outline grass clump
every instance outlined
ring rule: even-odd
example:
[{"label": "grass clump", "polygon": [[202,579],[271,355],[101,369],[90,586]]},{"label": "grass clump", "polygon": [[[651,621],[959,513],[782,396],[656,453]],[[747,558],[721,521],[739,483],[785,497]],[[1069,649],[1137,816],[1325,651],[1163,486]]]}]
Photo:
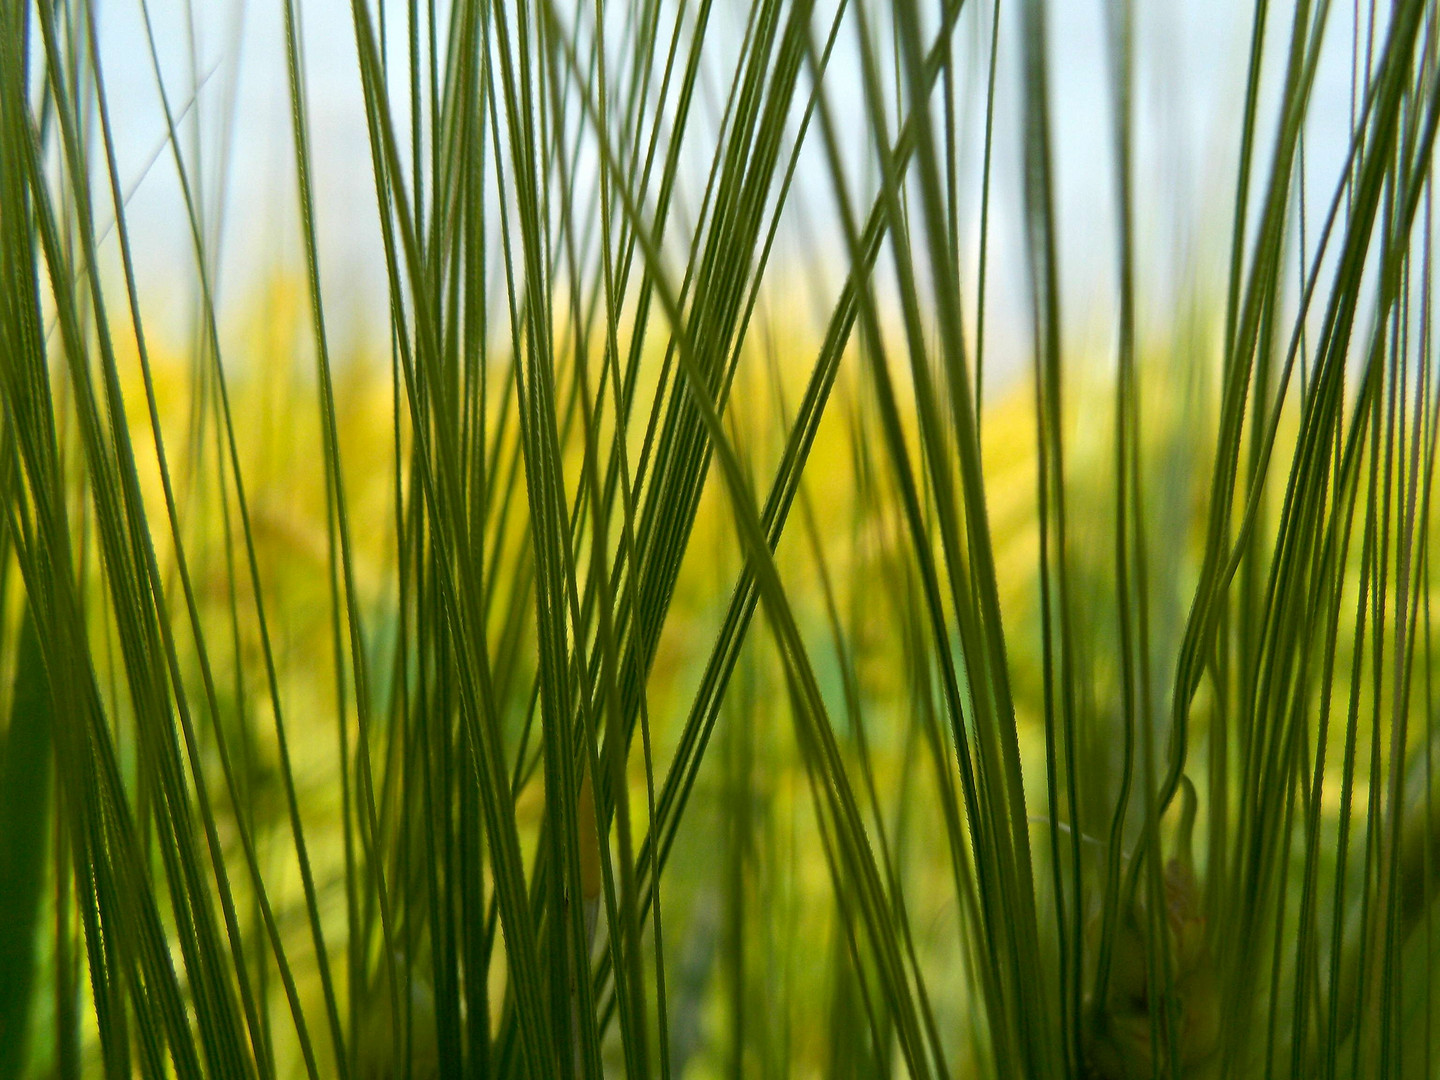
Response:
[{"label": "grass clump", "polygon": [[[218,213],[191,129],[200,114],[168,89],[149,8],[140,9],[181,214],[193,245],[194,345],[175,351],[147,323],[94,3],[87,0],[0,0],[0,476],[6,513],[0,531],[0,878],[0,1076],[651,1076],[1395,1077],[1439,1074],[1432,1042],[1439,839],[1429,550],[1440,399],[1433,354],[1431,162],[1440,107],[1436,4],[1420,0],[1358,8],[1350,43],[1353,116],[1338,173],[1317,179],[1305,161],[1317,86],[1341,16],[1324,0],[1257,5],[1231,138],[1237,150],[1224,287],[1150,317],[1136,148],[1136,11],[1104,5],[1115,285],[1102,358],[1080,354],[1061,255],[1051,3],[760,1],[734,11],[699,2],[350,5],[387,304],[376,340],[342,356],[319,220],[336,211],[317,184],[300,0],[279,0],[303,279],[262,314],[268,351],[233,335],[216,284]],[[1018,160],[1026,371],[996,376],[993,196],[1002,160]],[[1019,62],[1014,110],[997,75],[1002,55]],[[796,241],[811,271],[791,279],[782,252]]]}]

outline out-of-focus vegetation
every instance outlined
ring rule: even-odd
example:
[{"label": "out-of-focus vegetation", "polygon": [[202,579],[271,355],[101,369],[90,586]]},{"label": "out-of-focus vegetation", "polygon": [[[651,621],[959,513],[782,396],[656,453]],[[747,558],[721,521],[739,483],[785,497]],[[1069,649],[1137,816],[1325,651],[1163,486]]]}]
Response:
[{"label": "out-of-focus vegetation", "polygon": [[[370,336],[341,351],[320,247],[298,3],[282,0],[303,266],[244,309],[220,309],[212,283],[218,209],[203,202],[179,103],[157,82],[179,205],[194,234],[195,340],[184,348],[146,324],[114,145],[94,4],[0,0],[0,660],[0,1076],[668,1076],[1437,1077],[1440,851],[1429,525],[1440,407],[1433,348],[1431,162],[1440,102],[1440,7],[1421,0],[1372,5],[1353,22],[1354,133],[1328,205],[1306,202],[1305,135],[1331,4],[1259,4],[1239,113],[1228,281],[1143,325],[1135,215],[1133,10],[1105,5],[1115,184],[1113,341],[1081,351],[1060,306],[1046,3],[810,3],[757,0],[736,40],[711,31],[712,3],[408,5],[403,41],[365,0],[352,10],[390,302]],[[1022,157],[1030,368],[987,372],[991,158]],[[1024,57],[1019,125],[994,127],[994,56],[1004,33]],[[813,277],[774,269],[772,243],[807,222]]]}]

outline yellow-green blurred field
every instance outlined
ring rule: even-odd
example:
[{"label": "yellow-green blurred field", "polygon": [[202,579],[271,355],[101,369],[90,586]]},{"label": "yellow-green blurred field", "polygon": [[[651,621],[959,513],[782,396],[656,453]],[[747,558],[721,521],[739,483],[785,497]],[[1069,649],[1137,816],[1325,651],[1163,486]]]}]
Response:
[{"label": "yellow-green blurred field", "polygon": [[[672,1064],[676,1075],[834,1075],[839,1060],[834,1025],[862,1005],[846,999],[844,939],[784,679],[772,642],[760,634],[744,653],[668,868],[664,892]],[[952,871],[933,851],[942,797],[920,741],[936,737],[915,699],[913,589],[903,522],[866,423],[865,390],[857,377],[843,375],[801,489],[798,526],[776,554],[788,597],[804,632],[847,759],[862,775],[878,829],[903,880],[909,930],[935,1015],[951,1018],[960,1076],[995,1067],[964,1053],[975,991]],[[278,277],[252,307],[231,321],[228,391],[299,803],[333,962],[346,956],[340,717],[353,720],[353,698],[337,681],[325,476],[314,464],[324,451],[302,282]],[[225,735],[241,762],[238,788],[305,1009],[320,1013],[324,1003],[305,931],[305,898],[290,847],[271,708],[257,677],[263,666],[251,584],[239,559],[246,537],[217,468],[209,379],[183,348],[154,349],[148,356],[200,610],[221,687]],[[378,349],[335,358],[335,402],[352,532],[354,580],[377,688],[392,712],[371,730],[375,769],[395,768],[398,716],[394,699],[398,596],[396,501],[412,499],[414,478],[396,472],[394,375]],[[993,391],[981,415],[988,515],[1015,705],[1033,843],[1043,851],[1046,833],[1034,398],[1023,379]],[[1153,547],[1153,653],[1171,651],[1199,563],[1208,441],[1194,436],[1214,423],[1213,359],[1192,343],[1174,343],[1197,354],[1182,363],[1160,354],[1146,358],[1143,438]],[[1070,548],[1084,703],[1096,742],[1085,751],[1095,769],[1118,771],[1118,749],[1102,735],[1118,697],[1113,616],[1113,406],[1103,360],[1078,360],[1065,425],[1073,506]],[[713,480],[705,487],[646,688],[656,763],[669,763],[740,565],[726,495]],[[814,343],[797,338],[743,356],[726,423],[753,483],[773,472]],[[515,636],[504,673],[506,740],[517,754],[536,666],[528,597],[527,520],[519,514],[490,536],[501,596],[489,633]],[[391,1076],[384,1004],[361,1006],[360,1075]],[[544,778],[532,769],[518,789],[514,809],[523,850],[532,859],[545,811]],[[117,363],[132,428],[146,431],[145,394],[133,348]],[[138,460],[145,506],[158,519],[166,510],[152,442],[140,439]],[[644,761],[634,753],[627,769],[636,830],[648,828]],[[99,670],[120,732],[130,723],[119,666]],[[496,441],[513,501],[524,498],[513,437]],[[576,498],[584,442],[573,435],[563,450],[567,497]],[[1322,821],[1333,830],[1344,770],[1330,762]],[[114,660],[116,626],[98,618],[92,626],[94,655]],[[1192,736],[1204,754],[1214,720],[1208,693],[1202,691]],[[404,848],[399,808],[379,804],[385,842]],[[224,780],[208,736],[199,747],[208,785],[218,791]],[[284,1075],[303,1070],[296,1047],[277,1039],[276,1065]],[[232,818],[216,814],[228,861],[241,859]],[[93,1021],[82,1030],[86,1072],[100,1062]],[[503,971],[492,975],[493,1024],[502,1022]],[[281,1022],[286,1003],[271,979],[266,1008]],[[156,544],[160,567],[173,576],[173,549],[162,535]],[[412,978],[423,1001],[433,994],[423,958]],[[608,1069],[624,1066],[613,1035],[603,1044]],[[1350,799],[1365,802],[1367,781],[1362,757]],[[238,911],[253,903],[243,882],[235,882]],[[373,939],[362,951],[367,967],[379,967]],[[488,412],[492,426],[513,406],[501,401]],[[31,1020],[42,1029],[54,1019],[42,1006]],[[1285,417],[1280,438],[1295,439],[1294,417]],[[1347,572],[1350,604],[1361,571]],[[120,738],[122,768],[137,768]],[[86,511],[77,505],[76,529],[84,536]],[[415,1023],[434,1022],[432,1002]],[[1423,701],[1411,719],[1423,731]]]}]

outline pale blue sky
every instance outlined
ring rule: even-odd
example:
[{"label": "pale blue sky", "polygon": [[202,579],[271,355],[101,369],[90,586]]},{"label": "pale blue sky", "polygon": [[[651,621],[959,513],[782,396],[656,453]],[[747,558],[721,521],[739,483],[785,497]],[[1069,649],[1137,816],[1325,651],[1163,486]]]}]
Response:
[{"label": "pale blue sky", "polygon": [[[1137,0],[1137,195],[1141,234],[1140,258],[1149,308],[1158,315],[1188,281],[1221,284],[1229,227],[1221,212],[1230,202],[1251,6],[1248,0]],[[220,195],[218,151],[227,122],[233,119],[222,227],[222,298],[242,302],[276,265],[298,268],[295,197],[280,5],[276,0],[194,0],[198,72],[210,76],[200,92],[201,159],[211,200]],[[1101,0],[1059,0],[1051,5],[1054,129],[1067,320],[1080,337],[1101,343],[1112,324],[1110,293],[1114,261],[1109,96]],[[383,278],[349,4],[341,0],[308,0],[303,13],[324,273],[337,317],[357,327],[383,310]],[[126,186],[139,180],[129,210],[143,287],[155,311],[183,309],[189,278],[174,271],[188,255],[188,233],[168,151],[146,172],[145,165],[161,144],[164,124],[137,0],[114,0],[101,6],[103,61]],[[1007,0],[1003,16],[996,147],[991,325],[999,358],[1021,356],[1025,338],[1024,274],[1019,255],[1020,221],[1017,1]],[[1349,126],[1349,4],[1336,4],[1329,33],[1330,54],[1317,85],[1308,146],[1312,198],[1318,208],[1332,189]],[[189,99],[192,74],[184,0],[150,0],[161,62],[174,107]],[[977,104],[984,88],[984,27],[991,9],[972,0],[956,36]],[[826,234],[830,187],[815,138],[797,186],[819,233]],[[840,58],[830,72],[838,114],[861,108],[853,61]],[[745,8],[731,0],[720,0],[719,42],[731,52]],[[779,254],[781,275],[813,272],[813,255],[792,238]],[[967,126],[971,164],[979,168],[979,113]],[[969,241],[973,249],[978,221],[978,194],[972,185]],[[1274,18],[1289,20],[1291,5],[1275,3]],[[1289,32],[1276,24],[1269,38],[1280,43]],[[1261,141],[1267,145],[1274,125],[1266,122]],[[710,141],[691,133],[698,150]]]}]

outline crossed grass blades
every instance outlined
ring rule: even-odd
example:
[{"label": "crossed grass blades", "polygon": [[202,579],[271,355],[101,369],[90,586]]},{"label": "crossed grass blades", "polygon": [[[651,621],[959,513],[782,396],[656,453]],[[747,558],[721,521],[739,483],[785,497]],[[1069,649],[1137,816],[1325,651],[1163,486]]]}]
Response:
[{"label": "crossed grass blades", "polygon": [[[1078,358],[1062,308],[1044,0],[553,3],[351,6],[389,300],[383,332],[356,356],[337,356],[320,249],[299,3],[269,5],[283,23],[304,279],[266,295],[247,339],[227,332],[215,281],[222,218],[196,71],[182,100],[150,37],[165,155],[193,241],[194,345],[177,353],[146,329],[112,128],[96,6],[81,0],[0,0],[0,488],[0,651],[8,677],[0,749],[0,1076],[704,1076],[1433,1077],[1440,843],[1429,527],[1440,404],[1433,351],[1431,162],[1440,102],[1436,4],[1257,3],[1239,113],[1227,276],[1185,310],[1140,312],[1132,5],[1105,4],[1115,190],[1113,355]],[[992,164],[1002,154],[1022,159],[1029,376],[983,411]],[[1317,206],[1303,150],[1322,44],[1348,27],[1353,101],[1348,155]],[[1021,57],[1019,124],[995,125],[999,50]],[[796,239],[816,274],[785,278],[775,248]]]}]

